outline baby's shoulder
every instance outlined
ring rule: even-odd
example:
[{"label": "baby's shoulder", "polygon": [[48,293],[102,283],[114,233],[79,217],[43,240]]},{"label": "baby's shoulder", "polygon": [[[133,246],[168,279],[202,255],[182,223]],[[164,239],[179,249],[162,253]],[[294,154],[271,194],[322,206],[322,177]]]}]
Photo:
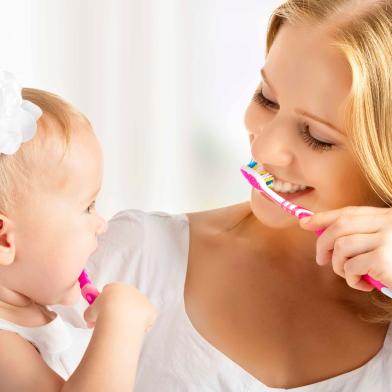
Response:
[{"label": "baby's shoulder", "polygon": [[39,353],[38,349],[30,342],[21,336],[17,333],[9,330],[0,329],[0,345],[2,349],[0,351],[0,363],[5,358],[9,358],[9,353],[13,353],[13,357],[19,355],[19,351],[29,353],[29,352],[34,353]]},{"label": "baby's shoulder", "polygon": [[0,329],[0,388],[3,392],[21,390],[25,391],[48,390],[58,390],[65,381],[49,368],[43,359],[35,346],[15,332]]}]

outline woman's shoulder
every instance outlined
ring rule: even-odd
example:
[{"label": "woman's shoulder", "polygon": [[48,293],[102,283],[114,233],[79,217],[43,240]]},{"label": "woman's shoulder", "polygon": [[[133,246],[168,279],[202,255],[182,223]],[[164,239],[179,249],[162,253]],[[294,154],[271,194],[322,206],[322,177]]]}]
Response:
[{"label": "woman's shoulder", "polygon": [[[250,213],[249,203],[246,203],[214,210],[184,214],[171,214],[160,212],[145,212],[137,210],[128,210],[117,213],[108,223],[108,230],[101,235],[98,241],[98,248],[92,256],[87,269],[95,284],[100,288],[109,281],[123,281],[133,284],[145,293],[155,297],[177,292],[183,287],[188,261],[188,257],[190,236],[197,231],[202,235],[198,238],[207,238],[210,233],[229,229],[240,221]],[[176,274],[171,273],[176,270]]]},{"label": "woman's shoulder", "polygon": [[112,225],[119,225],[123,224],[128,225],[142,224],[149,223],[148,221],[153,222],[160,224],[166,224],[172,222],[176,222],[187,221],[187,217],[186,214],[175,214],[159,211],[145,211],[133,209],[129,209],[117,213],[110,219],[109,224]]},{"label": "woman's shoulder", "polygon": [[187,214],[190,225],[193,232],[215,233],[229,230],[235,226],[245,218],[251,214],[251,211],[249,202],[245,202],[239,204],[227,206],[221,208],[198,212],[193,212]]},{"label": "woman's shoulder", "polygon": [[195,228],[208,228],[212,230],[222,230],[229,229],[235,225],[251,213],[249,202],[245,202],[239,204],[227,206],[220,208],[203,211],[177,214],[173,214],[157,211],[148,212],[132,209],[122,211],[113,216],[108,223],[108,230],[103,236],[104,240],[115,240],[120,241],[141,231],[154,231],[159,230],[163,235],[162,228],[170,232],[174,230],[180,229],[190,224]]},{"label": "woman's shoulder", "polygon": [[123,281],[134,285],[145,293],[152,295],[163,291],[171,273],[174,269],[185,268],[189,242],[189,224],[186,214],[171,214],[160,212],[145,212],[137,210],[127,210],[117,213],[108,223],[108,230],[98,238],[98,248],[90,258],[87,268],[89,274],[98,288],[111,281]]},{"label": "woman's shoulder", "polygon": [[171,214],[163,212],[149,212],[133,209],[129,209],[117,213],[109,220],[107,230],[104,234],[100,236],[100,242],[117,246],[127,245],[128,246],[133,246],[141,243],[147,232],[151,235],[151,231],[155,232],[154,237],[161,234],[164,235],[166,230],[170,229],[174,230],[178,227],[189,224],[188,223],[186,214]]}]

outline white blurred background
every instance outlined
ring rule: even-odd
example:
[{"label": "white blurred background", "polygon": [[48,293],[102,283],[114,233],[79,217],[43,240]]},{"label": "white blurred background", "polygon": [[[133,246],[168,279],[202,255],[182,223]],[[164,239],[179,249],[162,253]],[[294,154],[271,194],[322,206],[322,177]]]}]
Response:
[{"label": "white blurred background", "polygon": [[213,208],[247,200],[250,189],[241,176],[238,168],[250,158],[243,118],[244,111],[259,81],[259,71],[264,61],[266,30],[270,12],[283,1],[276,0],[0,0],[0,67],[14,73],[24,86],[36,87],[57,93],[74,104],[89,117],[103,146],[105,161],[105,170],[103,188],[98,201],[98,207],[106,218],[122,209],[133,208],[174,212],[182,212]]}]

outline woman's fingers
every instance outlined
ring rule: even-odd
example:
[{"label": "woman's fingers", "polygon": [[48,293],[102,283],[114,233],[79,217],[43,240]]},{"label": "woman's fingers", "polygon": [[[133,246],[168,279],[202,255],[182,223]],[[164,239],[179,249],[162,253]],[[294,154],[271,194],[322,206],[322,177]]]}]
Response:
[{"label": "woman's fingers", "polygon": [[364,254],[370,252],[376,248],[379,243],[379,239],[377,234],[354,234],[352,235],[340,237],[335,241],[331,257],[331,261],[334,272],[344,278],[346,278],[346,273],[345,266],[349,259],[351,259],[361,254]]},{"label": "woman's fingers", "polygon": [[389,212],[391,208],[365,207],[360,206],[356,207],[352,207],[347,207],[323,212],[319,212],[310,217],[300,219],[300,224],[303,229],[307,230],[314,231],[320,228],[325,228],[329,226],[333,223],[340,217],[349,216],[349,217],[356,216],[366,215],[370,216],[381,215]]},{"label": "woman's fingers", "polygon": [[311,217],[309,224],[302,219],[300,224],[303,229],[315,231],[319,229],[324,229],[323,234],[317,239],[317,251],[316,260],[321,265],[331,263],[334,272],[344,278],[349,286],[364,291],[370,291],[374,288],[363,279],[363,275],[368,275],[374,279],[380,281],[388,287],[392,287],[392,208],[364,207],[348,207],[341,209],[318,213]]},{"label": "woman's fingers", "polygon": [[374,287],[362,279],[362,276],[368,274],[374,278],[375,273],[373,272],[375,264],[377,264],[377,252],[371,251],[372,252],[363,253],[356,256],[350,259],[345,262],[344,267],[345,278],[348,285],[353,288],[365,291],[372,291]]},{"label": "woman's fingers", "polygon": [[364,246],[368,252],[371,249],[366,248],[366,244],[354,243],[343,238],[356,234],[370,234],[379,232],[386,222],[385,214],[379,214],[372,217],[367,215],[347,216],[341,216],[327,228],[319,238],[317,242],[316,259],[318,264],[325,265],[331,261],[331,251],[338,247],[341,249],[346,243],[350,246],[356,246],[360,247]]}]

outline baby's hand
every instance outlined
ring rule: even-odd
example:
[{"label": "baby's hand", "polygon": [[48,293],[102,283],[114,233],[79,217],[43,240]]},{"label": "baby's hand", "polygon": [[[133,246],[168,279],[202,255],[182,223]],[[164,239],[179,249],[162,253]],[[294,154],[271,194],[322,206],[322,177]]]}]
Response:
[{"label": "baby's hand", "polygon": [[320,228],[326,228],[322,235],[317,239],[317,247],[316,260],[319,265],[325,265],[331,262],[334,272],[344,278],[349,286],[364,291],[372,291],[373,287],[362,279],[362,275],[367,274],[390,288],[392,287],[392,209],[388,208],[364,207],[346,207],[346,208],[317,213],[306,223],[306,218],[300,219],[300,225],[303,229],[314,231]]},{"label": "baby's hand", "polygon": [[138,327],[147,332],[152,326],[155,321],[156,315],[156,311],[154,307],[142,293],[132,286],[122,283],[110,283],[104,287],[100,295],[95,299],[94,303],[87,308],[84,314],[84,317],[88,327],[93,328],[98,320],[105,317],[114,322],[131,321],[133,328]]}]

